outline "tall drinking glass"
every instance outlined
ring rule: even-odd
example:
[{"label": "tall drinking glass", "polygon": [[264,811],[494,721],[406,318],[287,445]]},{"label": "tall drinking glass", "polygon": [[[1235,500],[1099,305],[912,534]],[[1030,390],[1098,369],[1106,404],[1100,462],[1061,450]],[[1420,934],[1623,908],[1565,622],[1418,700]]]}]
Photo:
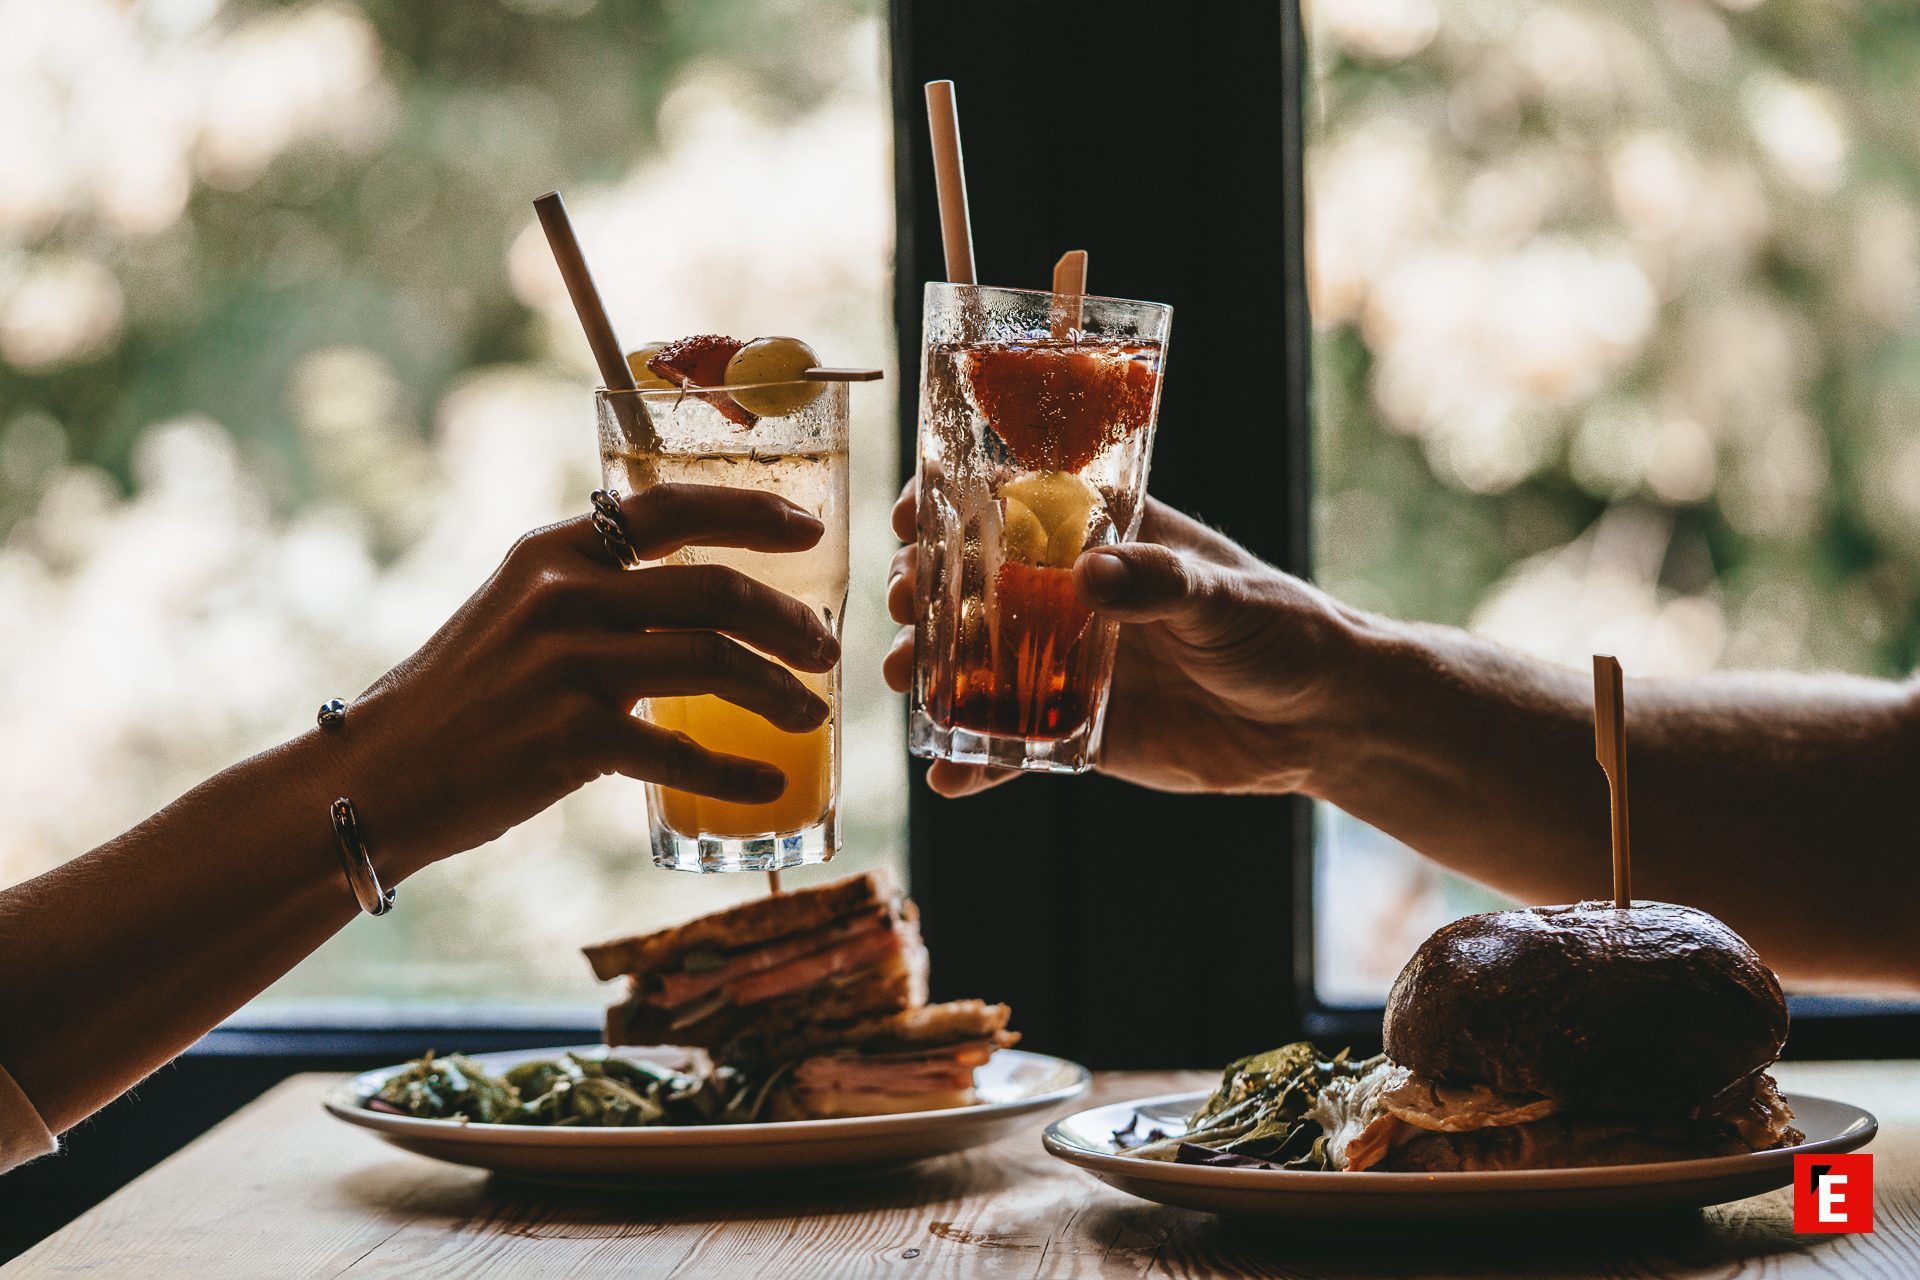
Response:
[{"label": "tall drinking glass", "polygon": [[1075,596],[1070,569],[1082,550],[1134,538],[1143,510],[1171,309],[1161,304],[1089,297],[1066,303],[1047,292],[934,283],[926,286],[920,418],[916,643],[909,740],[914,755],[1038,771],[1077,773],[1092,767],[1110,686],[1118,624],[1094,616]]},{"label": "tall drinking glass", "polygon": [[[676,482],[772,491],[816,516],[826,525],[820,543],[805,552],[775,553],[697,546],[674,553],[662,563],[727,565],[810,606],[840,638],[849,585],[848,466],[848,389],[845,383],[790,382],[735,388],[739,401],[727,392],[633,391],[596,393],[603,483],[624,492],[639,492],[657,483]],[[838,663],[830,673],[793,673],[829,703],[830,715],[821,727],[795,734],[779,729],[759,715],[712,695],[647,699],[635,712],[660,727],[685,733],[708,749],[771,762],[787,775],[785,793],[768,804],[743,804],[704,797],[653,784],[646,787],[654,863],[670,869],[701,871],[769,870],[828,861],[839,848],[841,677]],[[626,395],[644,402],[656,440],[634,439],[645,425],[616,401]],[[768,413],[743,412],[743,403]]]}]

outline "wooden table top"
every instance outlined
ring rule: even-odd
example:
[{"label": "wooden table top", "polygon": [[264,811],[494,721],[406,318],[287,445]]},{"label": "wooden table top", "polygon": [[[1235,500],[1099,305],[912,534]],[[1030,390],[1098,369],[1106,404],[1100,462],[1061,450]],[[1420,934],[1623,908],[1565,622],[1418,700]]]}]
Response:
[{"label": "wooden table top", "polygon": [[[1777,1071],[1787,1089],[1848,1100],[1876,1112],[1882,1127],[1874,1144],[1876,1229],[1872,1235],[1795,1236],[1788,1191],[1662,1223],[1611,1222],[1588,1229],[1436,1235],[1432,1230],[1337,1235],[1262,1231],[1133,1199],[1044,1154],[1034,1132],[867,1182],[825,1187],[675,1195],[542,1190],[407,1154],[325,1115],[319,1103],[333,1076],[303,1075],[288,1080],[18,1259],[9,1275],[224,1276],[540,1275],[934,1277],[1295,1276],[1920,1276],[1920,1062],[1788,1064]],[[1096,1103],[1208,1085],[1214,1073],[1102,1073],[1095,1082]]]}]

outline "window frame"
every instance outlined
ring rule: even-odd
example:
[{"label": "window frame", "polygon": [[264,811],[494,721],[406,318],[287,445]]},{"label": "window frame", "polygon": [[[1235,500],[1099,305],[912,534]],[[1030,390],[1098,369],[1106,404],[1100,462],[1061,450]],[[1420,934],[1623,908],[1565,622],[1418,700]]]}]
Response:
[{"label": "window frame", "polygon": [[[901,372],[918,380],[921,283],[943,273],[920,86],[929,78],[955,78],[972,168],[975,240],[988,278],[1040,281],[1063,248],[1090,248],[1094,289],[1173,302],[1177,320],[1152,489],[1290,572],[1310,573],[1311,409],[1303,186],[1307,62],[1297,0],[1216,6],[1205,24],[1166,24],[1164,5],[1124,0],[1092,7],[994,0],[963,6],[890,0],[897,236],[895,313]],[[1012,1002],[1029,1044],[1101,1067],[1206,1067],[1302,1034],[1367,1050],[1378,1046],[1380,1010],[1324,1005],[1313,984],[1313,806],[1293,797],[1171,797],[1098,778],[1031,780],[956,804],[933,798],[915,761],[909,804],[909,866],[933,955],[935,997],[975,995]],[[597,1038],[597,1014],[565,1009],[551,1017],[466,1005],[439,1016],[235,1017],[67,1138],[72,1154],[9,1174],[10,1202],[39,1206],[31,1231],[49,1232],[290,1073],[365,1069],[420,1053],[528,1048]],[[1126,138],[1146,156],[1115,154],[1113,138],[1093,135],[1065,148],[998,92],[1028,67],[1053,68],[1069,49],[1096,106],[1106,85],[1153,105]],[[1920,1056],[1920,1004],[1885,1006],[1829,996],[1794,998],[1794,1058]],[[1283,427],[1268,468],[1212,466],[1203,425],[1233,411],[1249,380],[1238,364],[1248,338],[1278,330],[1277,369],[1263,393]],[[1132,176],[1142,185],[1129,210],[1155,235],[1136,238],[1114,210],[1074,196]],[[915,460],[916,396],[902,395],[898,433],[903,481]]]},{"label": "window frame", "polygon": [[[1864,1058],[1920,1057],[1920,999],[1875,999],[1852,995],[1800,994],[1787,998],[1793,1026],[1785,1057],[1808,1060]],[[1299,1035],[1331,1045],[1349,1045],[1369,1054],[1380,1048],[1383,1005],[1337,1005],[1321,1000],[1315,980],[1315,930],[1317,926],[1314,874],[1319,834],[1313,805],[1303,805],[1293,851],[1296,875],[1293,1003]],[[1289,61],[1298,84],[1297,102],[1312,103],[1311,68],[1305,58],[1305,36],[1300,30],[1298,0],[1281,0],[1295,31]],[[1300,132],[1288,154],[1286,181],[1290,192],[1303,193],[1306,139],[1310,135],[1303,108]],[[1310,396],[1288,404],[1299,415],[1288,420],[1291,432],[1310,439],[1315,429]],[[1303,444],[1299,452],[1304,468],[1303,508],[1310,511],[1315,491],[1309,453]],[[1303,540],[1302,559],[1283,563],[1290,570],[1312,579],[1311,546]],[[1303,370],[1310,366],[1311,328],[1306,329],[1309,351],[1300,358]]]},{"label": "window frame", "polygon": [[[1034,281],[1069,243],[1093,249],[1093,285],[1173,301],[1177,324],[1152,488],[1183,509],[1198,511],[1272,563],[1310,577],[1311,436],[1310,331],[1304,239],[1304,167],[1309,74],[1298,0],[1237,4],[1203,32],[1165,32],[1164,7],[1133,0],[1102,6],[1102,22],[1088,25],[1077,6],[1036,6],[1012,0],[963,7],[890,0],[897,231],[895,313],[900,370],[918,376],[921,283],[944,272],[920,86],[938,76],[960,83],[964,135],[971,151],[976,246],[990,275],[1012,261]],[[1290,797],[1169,797],[1098,778],[1022,782],[954,805],[931,796],[917,760],[910,780],[908,861],[933,947],[937,994],[980,994],[1016,1004],[1031,1042],[1105,1065],[1191,1065],[1225,1058],[1296,1033],[1362,1046],[1378,1044],[1379,1008],[1326,1005],[1314,988],[1314,806]],[[1201,181],[1148,210],[1159,236],[1141,242],[1073,196],[1127,173],[1110,146],[1067,158],[995,96],[1011,75],[1007,31],[1024,29],[1036,65],[1050,49],[1069,47],[1108,84],[1136,79],[1163,108],[1143,129],[1175,145],[1219,130],[1223,115],[1241,125],[1224,150],[1236,184],[1230,193]],[[475,1003],[427,1016],[356,1006],[356,1017],[235,1016],[186,1052],[179,1072],[201,1058],[269,1058],[309,1069],[404,1059],[427,1045],[478,1052],[596,1038],[598,1012],[566,1010],[551,1015]],[[1209,453],[1184,424],[1210,420],[1212,400],[1246,384],[1233,352],[1181,341],[1199,324],[1232,335],[1270,331],[1277,312],[1281,340],[1278,401],[1284,429],[1276,471],[1248,468],[1223,484],[1203,466]],[[1920,1003],[1795,996],[1794,1057],[1920,1055]],[[1214,925],[1163,925],[1136,907],[1142,892],[1191,898],[1226,875],[1250,876],[1276,911],[1241,912],[1228,925],[1269,929],[1226,940]],[[1288,972],[1261,1002],[1202,997],[1187,1034],[1165,1022],[1174,1001],[1192,1004],[1203,969],[1272,973],[1274,916],[1292,923],[1283,952]],[[1245,840],[1233,868],[1168,868],[1153,858],[1103,860],[1128,847],[1177,850],[1199,837],[1215,848]],[[1144,925],[1182,960],[1139,982],[1138,947],[1105,923]],[[900,396],[900,477],[914,468],[918,397]],[[1221,243],[1263,246],[1242,256],[1234,290],[1210,286]],[[1234,196],[1244,208],[1278,210],[1279,236],[1259,214],[1233,216],[1190,195]],[[1190,144],[1187,177],[1222,159],[1221,144]],[[1042,833],[1054,857],[1040,860],[1008,831]],[[1115,1000],[1115,974],[1137,979]],[[1128,1012],[1139,1003],[1160,1010],[1152,1020]],[[1161,30],[1166,40],[1141,42],[1142,30]]]},{"label": "window frame", "polygon": [[[1164,5],[1115,0],[1088,22],[1088,7],[991,1],[962,7],[893,0],[899,359],[903,377],[920,369],[921,282],[944,278],[921,86],[945,77],[957,83],[976,250],[983,280],[1045,286],[1053,259],[1070,246],[1089,249],[1093,292],[1171,302],[1175,312],[1151,485],[1155,495],[1214,524],[1269,561],[1300,571],[1306,564],[1306,433],[1284,426],[1307,422],[1307,339],[1300,161],[1303,52],[1295,2],[1214,6],[1206,23],[1167,23]],[[934,997],[976,996],[1010,1002],[1028,1044],[1103,1068],[1209,1065],[1287,1037],[1296,1023],[1292,928],[1309,806],[1291,797],[1194,797],[1150,792],[1101,777],[1026,779],[956,803],[932,796],[915,761],[909,803],[909,867],[932,956]],[[1036,127],[1029,100],[1002,90],[1029,68],[1051,68],[1069,48],[1093,107],[1134,96],[1153,109],[1127,118],[1129,127],[1068,138]],[[1250,384],[1279,428],[1261,467],[1222,466],[1206,425],[1243,415]],[[900,424],[902,479],[914,468],[918,397],[902,397]],[[1268,361],[1259,379],[1247,376],[1247,356]],[[1222,975],[1259,974],[1256,989]],[[1117,210],[1109,193],[1131,181]]]}]

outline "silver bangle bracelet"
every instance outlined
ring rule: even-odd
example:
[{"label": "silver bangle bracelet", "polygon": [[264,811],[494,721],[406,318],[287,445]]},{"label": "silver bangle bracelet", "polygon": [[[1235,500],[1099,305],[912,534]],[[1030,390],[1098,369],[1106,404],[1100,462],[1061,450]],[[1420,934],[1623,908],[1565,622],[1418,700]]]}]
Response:
[{"label": "silver bangle bracelet", "polygon": [[[330,807],[330,816],[337,840],[342,869],[359,905],[368,915],[381,916],[392,910],[396,895],[395,889],[382,887],[361,833],[356,809],[349,799],[342,797],[335,800]],[[316,720],[323,732],[338,732],[344,725],[348,708],[344,701],[336,698],[322,704]]]},{"label": "silver bangle bracelet", "polygon": [[335,800],[331,807],[331,816],[338,843],[342,868],[360,906],[368,915],[381,916],[392,910],[396,895],[395,889],[382,887],[359,829],[357,813],[351,801],[343,797]]}]

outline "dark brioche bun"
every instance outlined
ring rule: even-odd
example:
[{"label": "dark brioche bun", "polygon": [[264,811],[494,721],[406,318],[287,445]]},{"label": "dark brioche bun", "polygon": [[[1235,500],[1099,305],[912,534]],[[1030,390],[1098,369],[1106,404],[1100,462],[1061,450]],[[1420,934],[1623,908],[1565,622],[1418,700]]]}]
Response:
[{"label": "dark brioche bun", "polygon": [[1778,979],[1746,942],[1713,916],[1692,908],[1652,901],[1620,909],[1605,901],[1473,915],[1441,928],[1426,941],[1399,975],[1388,997],[1383,1030],[1386,1053],[1396,1062],[1434,1079],[1551,1096],[1566,1103],[1647,1111],[1686,1111],[1776,1060],[1787,1036],[1788,1014]]}]

